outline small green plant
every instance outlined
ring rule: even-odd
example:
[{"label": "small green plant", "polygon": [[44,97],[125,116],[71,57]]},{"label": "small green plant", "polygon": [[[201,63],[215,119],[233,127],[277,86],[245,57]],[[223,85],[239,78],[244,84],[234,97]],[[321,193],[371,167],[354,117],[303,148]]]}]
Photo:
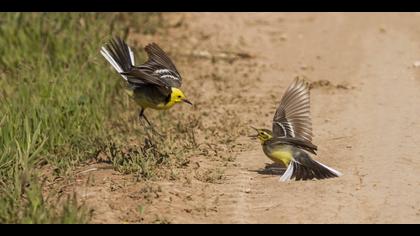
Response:
[{"label": "small green plant", "polygon": [[168,219],[164,217],[156,215],[155,218],[155,219],[153,223],[158,224],[171,224],[171,221]]},{"label": "small green plant", "polygon": [[225,179],[224,170],[220,168],[212,168],[204,171],[197,171],[195,175],[195,178],[200,181],[208,183],[223,183],[221,182]]},{"label": "small green plant", "polygon": [[111,164],[120,172],[127,174],[134,173],[140,179],[150,179],[156,176],[159,172],[159,168],[163,167],[167,164],[168,160],[168,154],[160,152],[156,145],[152,143],[149,139],[145,139],[144,144],[140,146],[136,146],[128,147],[122,144],[117,144],[113,142],[105,146],[104,149],[105,155],[107,155]]}]

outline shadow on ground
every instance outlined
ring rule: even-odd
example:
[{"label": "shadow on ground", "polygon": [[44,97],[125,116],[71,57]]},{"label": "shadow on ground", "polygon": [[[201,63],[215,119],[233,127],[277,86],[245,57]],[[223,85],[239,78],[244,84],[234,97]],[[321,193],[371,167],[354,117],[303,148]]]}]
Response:
[{"label": "shadow on ground", "polygon": [[281,175],[285,172],[286,168],[283,166],[279,164],[275,163],[266,163],[266,166],[263,168],[256,170],[250,170],[251,172],[255,172],[262,175]]}]

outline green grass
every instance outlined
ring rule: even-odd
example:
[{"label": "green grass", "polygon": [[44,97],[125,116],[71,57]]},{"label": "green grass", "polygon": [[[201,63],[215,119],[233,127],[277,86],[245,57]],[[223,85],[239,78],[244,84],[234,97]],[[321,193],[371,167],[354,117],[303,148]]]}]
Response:
[{"label": "green grass", "polygon": [[[104,149],[104,145],[114,142],[114,134],[126,130],[130,130],[133,122],[128,125],[122,122],[130,118],[121,118],[123,111],[132,106],[121,93],[119,81],[99,53],[100,46],[112,35],[118,35],[124,37],[138,29],[143,33],[154,33],[162,25],[159,14],[105,13],[0,13],[0,81],[0,223],[85,223],[89,221],[89,211],[83,209],[74,197],[64,199],[49,199],[41,180],[42,174],[40,168],[51,166],[57,170],[56,174],[64,175],[76,165],[85,160],[96,156],[98,152]],[[144,54],[138,54],[138,61],[144,60]],[[115,124],[121,125],[114,129],[110,129]],[[122,160],[113,160],[116,164]],[[120,166],[131,166],[124,163]]]}]

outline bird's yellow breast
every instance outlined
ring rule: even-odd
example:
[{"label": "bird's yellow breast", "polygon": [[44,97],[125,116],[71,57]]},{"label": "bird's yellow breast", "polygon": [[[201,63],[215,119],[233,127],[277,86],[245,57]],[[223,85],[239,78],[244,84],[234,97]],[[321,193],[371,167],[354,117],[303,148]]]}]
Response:
[{"label": "bird's yellow breast", "polygon": [[136,103],[142,107],[145,108],[150,108],[158,110],[166,110],[172,107],[175,103],[170,101],[171,102],[165,103],[163,102],[159,103],[155,103],[148,101],[150,100],[140,99],[135,99]]},{"label": "bird's yellow breast", "polygon": [[136,103],[140,106],[144,108],[150,108],[160,110],[165,110],[170,108],[176,103],[172,100],[171,99],[168,103],[162,102],[156,103],[153,98],[149,98],[143,94],[134,94],[134,91],[129,89],[126,89],[125,92],[132,98],[133,98]]},{"label": "bird's yellow breast", "polygon": [[161,103],[156,106],[155,109],[165,110],[171,108],[175,103],[174,101],[170,101],[167,103]]},{"label": "bird's yellow breast", "polygon": [[293,158],[292,153],[290,150],[275,150],[271,152],[269,156],[270,158],[271,159],[276,162],[282,162],[287,166]]}]

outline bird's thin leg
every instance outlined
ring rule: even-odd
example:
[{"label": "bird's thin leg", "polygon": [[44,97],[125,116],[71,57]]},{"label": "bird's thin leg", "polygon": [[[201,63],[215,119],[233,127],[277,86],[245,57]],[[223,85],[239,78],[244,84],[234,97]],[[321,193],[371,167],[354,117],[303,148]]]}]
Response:
[{"label": "bird's thin leg", "polygon": [[139,114],[139,119],[142,124],[142,126],[145,126],[144,122],[142,118],[144,117],[144,109],[142,108]]},{"label": "bird's thin leg", "polygon": [[148,125],[152,127],[153,126],[147,118],[143,112],[142,116],[144,119],[148,124]]},{"label": "bird's thin leg", "polygon": [[157,134],[162,137],[164,136],[162,135],[154,129],[154,127],[149,121],[145,115],[144,112],[144,110],[146,109],[142,108],[139,115],[140,120],[142,120],[142,118],[146,121],[152,131],[153,132]]}]

